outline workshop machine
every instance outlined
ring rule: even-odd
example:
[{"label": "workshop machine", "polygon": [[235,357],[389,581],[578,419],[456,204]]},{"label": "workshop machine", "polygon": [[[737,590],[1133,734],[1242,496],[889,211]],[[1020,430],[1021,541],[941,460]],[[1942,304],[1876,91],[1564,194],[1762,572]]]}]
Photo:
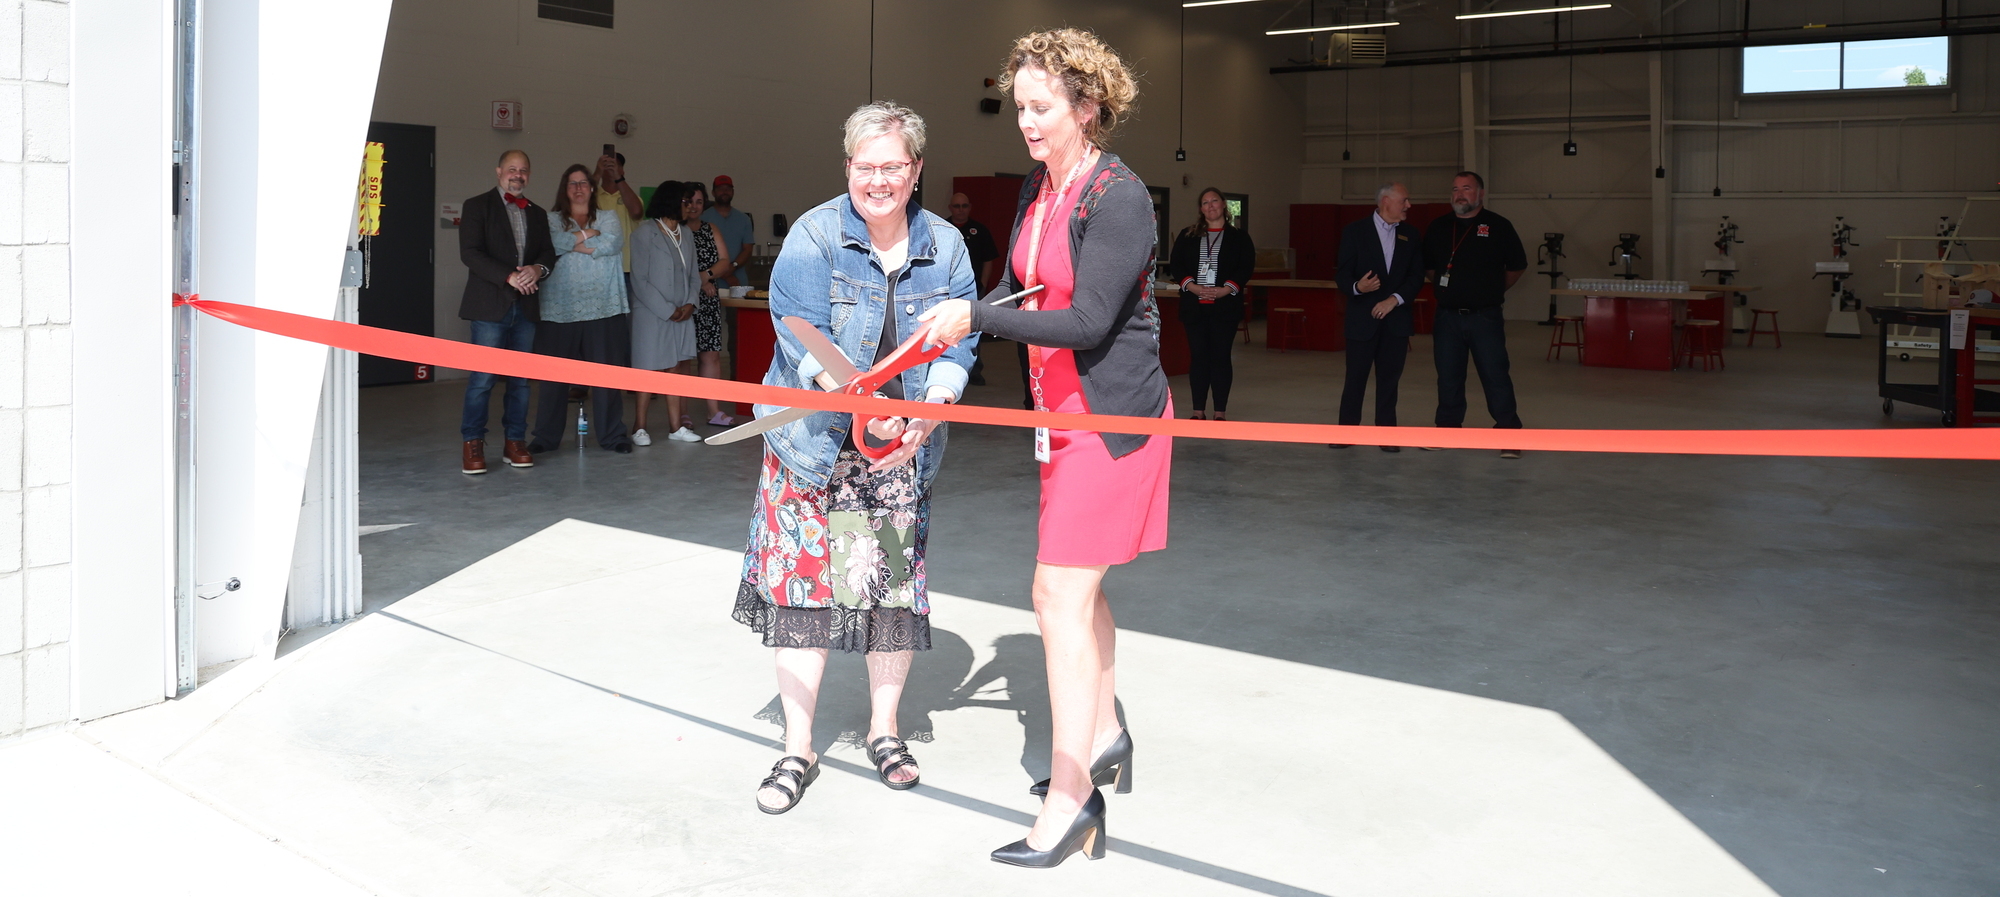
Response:
[{"label": "workshop machine", "polygon": [[1619,242],[1613,249],[1611,267],[1623,266],[1623,271],[1615,276],[1628,280],[1635,280],[1639,277],[1632,269],[1633,261],[1642,257],[1637,251],[1637,244],[1641,238],[1639,234],[1629,233],[1620,233]]},{"label": "workshop machine", "polygon": [[1830,309],[1824,332],[1828,337],[1860,338],[1859,320],[1860,302],[1853,292],[1845,287],[1846,280],[1852,276],[1851,265],[1846,258],[1848,248],[1861,245],[1853,239],[1854,226],[1844,223],[1844,216],[1836,216],[1832,229],[1833,261],[1815,263],[1815,277],[1829,276],[1831,283]]},{"label": "workshop machine", "polygon": [[[1738,226],[1725,215],[1721,220],[1716,239],[1713,244],[1718,251],[1718,257],[1706,261],[1702,273],[1716,275],[1718,284],[1729,285],[1740,267],[1732,254],[1730,246],[1745,243],[1738,236]],[[1749,326],[1748,299],[1745,293],[1734,293],[1731,311],[1731,330],[1740,333],[1747,332]]]},{"label": "workshop machine", "polygon": [[1547,265],[1548,270],[1541,272],[1550,278],[1550,288],[1548,318],[1541,323],[1545,325],[1553,325],[1558,311],[1555,290],[1559,288],[1559,280],[1565,275],[1560,269],[1560,261],[1564,256],[1563,247],[1564,233],[1545,233],[1543,243],[1537,248],[1537,265]]}]

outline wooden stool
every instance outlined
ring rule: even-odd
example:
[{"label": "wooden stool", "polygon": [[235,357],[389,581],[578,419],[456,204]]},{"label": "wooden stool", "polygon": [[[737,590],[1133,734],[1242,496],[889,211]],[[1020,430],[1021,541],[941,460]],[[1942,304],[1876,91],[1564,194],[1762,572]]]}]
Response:
[{"label": "wooden stool", "polygon": [[1246,346],[1251,343],[1250,327],[1253,303],[1248,295],[1243,297],[1243,314],[1239,324],[1238,330],[1244,337]]},{"label": "wooden stool", "polygon": [[1684,322],[1685,356],[1688,367],[1692,367],[1694,359],[1698,356],[1702,359],[1704,372],[1725,367],[1720,342],[1721,322],[1713,319],[1689,319]]},{"label": "wooden stool", "polygon": [[1277,348],[1282,352],[1305,336],[1305,310],[1301,308],[1269,308],[1267,312],[1267,348]]},{"label": "wooden stool", "polygon": [[[1760,332],[1767,333],[1775,339],[1777,348],[1782,348],[1782,338],[1779,332],[1777,320],[1778,309],[1753,308],[1753,322],[1746,345],[1754,346],[1755,338]],[[1770,315],[1771,331],[1761,331],[1759,327],[1764,315]]]},{"label": "wooden stool", "polygon": [[[1559,360],[1562,347],[1576,347],[1579,363],[1583,357],[1584,320],[1582,316],[1566,315],[1558,315],[1553,318],[1555,325],[1549,350],[1545,358],[1548,361]],[[1570,334],[1571,325],[1574,325],[1574,340],[1566,339]]]}]

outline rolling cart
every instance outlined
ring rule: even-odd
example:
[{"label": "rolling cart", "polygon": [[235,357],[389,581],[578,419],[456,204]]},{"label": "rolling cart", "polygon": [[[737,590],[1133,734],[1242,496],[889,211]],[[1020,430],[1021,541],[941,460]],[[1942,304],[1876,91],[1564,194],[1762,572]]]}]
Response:
[{"label": "rolling cart", "polygon": [[[1952,310],[1897,306],[1870,306],[1866,310],[1878,326],[1878,391],[1885,416],[1892,413],[1896,401],[1940,411],[1942,426],[1971,426],[1977,423],[2000,422],[2000,393],[1978,386],[2000,384],[2000,380],[1976,380],[1973,365],[1975,352],[1953,346],[1976,342],[1977,332],[1984,331],[1990,336],[2000,336],[2000,310],[1973,310],[1968,317],[1967,331],[1960,340],[1950,335]],[[1927,328],[1939,331],[1937,342],[1938,379],[1936,384],[1891,383],[1887,377],[1892,325],[1905,329]]]}]

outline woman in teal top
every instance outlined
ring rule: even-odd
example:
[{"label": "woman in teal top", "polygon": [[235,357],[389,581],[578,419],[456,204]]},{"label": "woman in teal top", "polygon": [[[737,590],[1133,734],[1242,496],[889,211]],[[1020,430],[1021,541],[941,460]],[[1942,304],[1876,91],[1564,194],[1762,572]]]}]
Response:
[{"label": "woman in teal top", "polygon": [[[534,342],[535,353],[620,366],[630,365],[629,309],[623,272],[622,249],[625,238],[614,211],[595,208],[595,189],[589,168],[574,164],[564,172],[559,195],[548,213],[549,231],[558,259],[553,271],[540,285],[541,315]],[[620,453],[631,453],[633,443],[622,419],[623,399],[620,390],[592,387],[591,429],[601,447]],[[559,448],[567,423],[567,384],[543,381],[530,452],[540,453]]]}]

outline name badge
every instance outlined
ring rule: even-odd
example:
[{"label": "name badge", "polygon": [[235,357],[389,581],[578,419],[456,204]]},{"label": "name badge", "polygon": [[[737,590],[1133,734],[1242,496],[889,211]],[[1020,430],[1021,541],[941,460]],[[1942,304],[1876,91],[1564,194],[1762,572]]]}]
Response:
[{"label": "name badge", "polygon": [[1050,437],[1048,428],[1044,427],[1035,428],[1034,457],[1038,463],[1051,463]]},{"label": "name badge", "polygon": [[1441,274],[1437,280],[1437,285],[1440,287],[1445,287],[1449,285],[1450,278],[1450,274]]}]

